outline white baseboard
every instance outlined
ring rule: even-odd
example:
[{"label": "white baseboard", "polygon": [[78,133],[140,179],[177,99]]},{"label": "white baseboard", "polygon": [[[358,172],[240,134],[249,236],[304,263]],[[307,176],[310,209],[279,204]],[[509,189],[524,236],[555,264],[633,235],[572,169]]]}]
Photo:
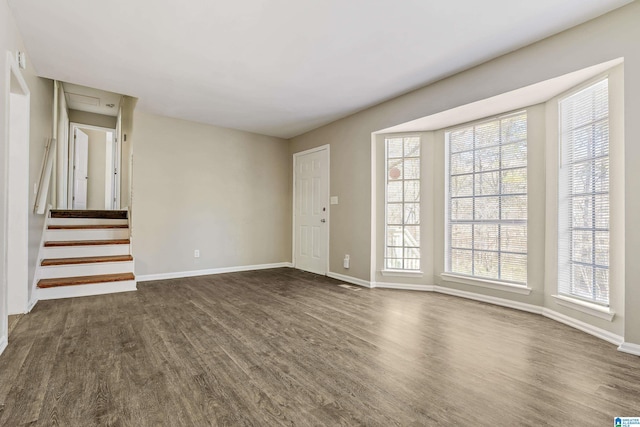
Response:
[{"label": "white baseboard", "polygon": [[440,293],[448,295],[460,297],[473,300],[492,304],[505,307],[536,314],[542,314],[542,307],[534,305],[511,300],[475,293],[441,286],[434,286],[434,291]]},{"label": "white baseboard", "polygon": [[175,272],[154,274],[136,275],[137,282],[160,280],[201,276],[237,272],[289,267],[292,267],[292,263],[288,262],[277,263],[228,267],[209,269]]},{"label": "white baseboard", "polygon": [[123,292],[136,291],[136,280],[129,280],[127,281],[112,282],[82,285],[65,286],[41,289],[37,289],[37,294],[38,300],[47,300],[68,298],[99,295]]},{"label": "white baseboard", "polygon": [[627,342],[623,342],[618,348],[618,351],[624,352],[630,354],[638,356],[640,356],[640,345],[632,343]]},{"label": "white baseboard", "polygon": [[623,337],[549,309],[539,306],[491,296],[435,285],[425,285],[405,284],[382,282],[376,282],[368,286],[362,283],[369,283],[361,279],[350,278],[347,276],[331,273],[330,276],[346,282],[360,284],[368,287],[423,291],[434,292],[492,304],[540,315],[551,319],[584,332],[613,344],[619,345],[618,350],[632,354],[640,355],[640,345],[629,343],[624,343]]},{"label": "white baseboard", "polygon": [[[37,304],[38,300],[36,297],[29,302],[27,309],[27,313],[30,313],[36,304]],[[35,294],[37,291],[33,293]]]},{"label": "white baseboard", "polygon": [[[501,298],[435,285],[402,284],[385,282],[373,282],[329,271],[326,276],[339,280],[368,288],[381,288],[435,292],[514,309],[544,316],[619,346],[618,350],[632,354],[640,355],[640,345],[629,343],[624,343],[623,337],[557,312],[539,306]],[[190,277],[215,274],[275,268],[292,267],[291,263],[281,263],[254,265],[182,272],[145,275],[137,276],[137,282],[146,281]]]},{"label": "white baseboard", "polygon": [[327,275],[328,277],[343,281],[349,283],[365,287],[370,288],[374,287],[370,282],[363,279],[356,278],[354,277],[332,272],[328,272]]},{"label": "white baseboard", "polygon": [[378,288],[393,289],[408,290],[421,291],[434,292],[434,285],[403,284],[394,283],[386,282],[375,282],[373,287]]},{"label": "white baseboard", "polygon": [[8,341],[6,336],[2,336],[4,337],[0,338],[0,356],[6,348],[8,344]]},{"label": "white baseboard", "polygon": [[542,314],[543,316],[577,329],[613,344],[617,345],[621,345],[624,340],[622,336],[610,332],[587,323],[547,308],[542,308]]}]

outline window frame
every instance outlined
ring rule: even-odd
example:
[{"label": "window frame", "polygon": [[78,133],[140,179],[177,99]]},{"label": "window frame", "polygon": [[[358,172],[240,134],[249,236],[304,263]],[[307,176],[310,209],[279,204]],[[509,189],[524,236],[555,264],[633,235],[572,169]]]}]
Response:
[{"label": "window frame", "polygon": [[[383,141],[384,151],[384,202],[383,206],[384,212],[384,245],[382,261],[383,265],[381,272],[382,275],[393,275],[411,277],[421,276],[423,263],[422,256],[423,247],[422,242],[422,204],[423,180],[422,174],[423,170],[422,162],[424,149],[423,144],[423,136],[417,133],[386,134]],[[389,157],[388,140],[403,138],[403,156],[396,159],[402,159],[403,164],[405,159],[418,159],[419,169],[419,174],[417,179],[413,179],[405,180],[404,175],[400,181],[403,185],[402,207],[406,203],[404,197],[404,185],[405,181],[417,181],[419,184],[419,199],[417,203],[419,206],[419,211],[417,224],[407,224],[418,227],[420,235],[420,242],[417,248],[419,252],[418,263],[418,269],[410,269],[404,268],[406,259],[416,259],[414,258],[406,258],[405,255],[404,237],[402,249],[403,254],[402,258],[391,258],[393,259],[402,259],[403,268],[389,268],[387,262],[390,257],[387,256],[389,247],[388,242],[388,227],[390,226],[388,217],[388,197],[389,171],[388,167],[389,163]],[[406,157],[404,151],[404,140],[408,138],[417,138],[419,143],[419,156]],[[406,226],[403,208],[403,214],[402,227]],[[398,204],[398,202],[390,202],[394,204]],[[393,224],[392,226],[398,226],[398,224]]]},{"label": "window frame", "polygon": [[[566,304],[574,309],[582,307],[589,311],[589,313],[601,317],[597,312],[603,312],[609,322],[614,315],[610,312],[611,300],[611,219],[611,126],[611,79],[608,72],[583,82],[560,95],[557,99],[557,118],[558,123],[557,136],[558,145],[557,186],[557,218],[558,230],[556,238],[557,252],[556,260],[557,264],[557,282],[555,300],[561,305]],[[571,268],[573,264],[571,235],[566,236],[562,233],[571,233],[573,226],[569,223],[574,218],[569,216],[569,204],[561,202],[563,197],[570,198],[574,197],[572,190],[568,188],[569,184],[567,176],[570,171],[564,172],[562,170],[570,165],[565,166],[565,152],[567,148],[564,140],[562,103],[572,97],[607,80],[607,114],[606,119],[608,126],[607,151],[606,157],[609,164],[608,178],[609,186],[606,194],[609,198],[608,220],[609,224],[607,228],[609,261],[606,268],[608,273],[607,286],[607,303],[598,301],[594,298],[590,299],[578,294],[564,291],[562,278],[564,274],[568,276],[569,283],[565,286],[573,288],[573,275]],[[592,268],[602,268],[603,266],[594,262],[588,265]],[[563,238],[569,247],[563,250],[562,243]],[[593,198],[596,192],[593,188],[589,195]],[[592,226],[590,230],[594,233],[598,227]],[[569,268],[569,273],[562,270],[565,266]],[[596,157],[588,157],[592,164]],[[595,251],[592,255],[592,261],[596,258]],[[592,285],[595,292],[595,281]],[[563,186],[567,188],[563,193]],[[595,239],[591,244],[595,246]],[[593,181],[593,172],[590,177]],[[594,149],[590,145],[589,150]]]},{"label": "window frame", "polygon": [[[509,220],[511,224],[523,225],[527,231],[526,253],[519,254],[527,256],[527,279],[523,282],[507,280],[500,278],[492,278],[483,276],[471,275],[451,271],[451,211],[451,196],[450,192],[451,168],[451,159],[450,134],[459,130],[466,129],[501,120],[525,113],[527,125],[527,137],[525,141],[528,147],[529,137],[529,106],[486,117],[478,120],[460,124],[444,129],[444,173],[445,177],[444,202],[444,267],[440,277],[446,280],[453,280],[467,284],[525,294],[529,294],[531,290],[528,284],[529,242],[528,236],[529,214],[528,196],[529,168],[528,149],[527,153],[527,163],[524,167],[527,172],[527,190],[524,194],[527,198],[527,218],[523,220]],[[498,250],[493,252],[499,253],[508,252],[500,250],[500,240],[498,240]],[[499,197],[503,195],[502,190],[493,196]],[[503,172],[502,164],[500,166],[495,172]],[[503,220],[497,219],[494,223],[503,224]],[[474,256],[476,249],[471,247],[472,257]],[[471,151],[475,153],[476,149],[475,145]],[[476,176],[475,168],[471,175]],[[503,145],[501,140],[498,147]],[[470,196],[475,199],[475,195]],[[513,194],[504,194],[508,196]]]}]

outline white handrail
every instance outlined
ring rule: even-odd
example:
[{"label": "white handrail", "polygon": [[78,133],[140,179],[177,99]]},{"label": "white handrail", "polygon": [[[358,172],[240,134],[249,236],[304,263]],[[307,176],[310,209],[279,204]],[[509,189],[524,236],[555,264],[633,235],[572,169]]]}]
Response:
[{"label": "white handrail", "polygon": [[45,149],[41,173],[37,190],[36,203],[35,201],[34,212],[37,214],[44,214],[46,209],[48,193],[53,169],[53,158],[52,153],[55,152],[56,142],[57,142],[56,138],[51,138]]}]

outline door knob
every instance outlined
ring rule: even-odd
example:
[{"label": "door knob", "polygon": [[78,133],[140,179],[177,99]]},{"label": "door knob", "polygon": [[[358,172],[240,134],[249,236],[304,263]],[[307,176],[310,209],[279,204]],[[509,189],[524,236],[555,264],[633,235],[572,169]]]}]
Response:
[{"label": "door knob", "polygon": [[322,219],[320,220],[322,223],[326,223],[326,219]]}]

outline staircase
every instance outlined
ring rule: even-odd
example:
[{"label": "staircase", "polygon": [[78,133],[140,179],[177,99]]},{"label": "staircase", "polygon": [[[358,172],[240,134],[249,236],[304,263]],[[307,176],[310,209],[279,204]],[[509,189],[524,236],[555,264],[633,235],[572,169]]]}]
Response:
[{"label": "staircase", "polygon": [[93,295],[137,290],[134,272],[134,262],[131,253],[131,247],[128,215],[128,211],[64,210],[51,210],[46,221],[44,241],[40,251],[40,260],[37,273],[37,299],[41,300]]}]

